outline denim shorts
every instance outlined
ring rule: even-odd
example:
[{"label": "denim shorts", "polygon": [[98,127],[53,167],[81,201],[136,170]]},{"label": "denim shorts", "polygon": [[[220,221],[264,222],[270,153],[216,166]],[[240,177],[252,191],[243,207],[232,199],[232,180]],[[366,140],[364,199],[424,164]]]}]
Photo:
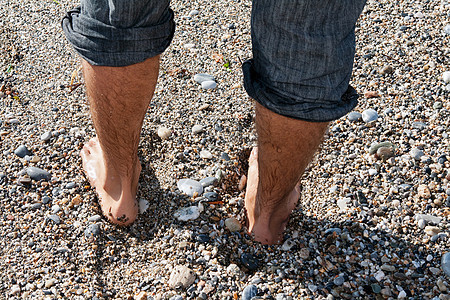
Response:
[{"label": "denim shorts", "polygon": [[[268,109],[278,114],[297,119],[314,122],[324,122],[338,119],[353,109],[357,104],[358,94],[349,84],[352,71],[355,48],[355,24],[367,0],[253,0],[251,22],[252,46],[253,58],[243,63],[244,86],[249,96]],[[65,34],[75,49],[85,60],[94,65],[123,66],[137,63],[161,53],[169,46],[173,36],[175,25],[169,5],[170,0],[81,0],[81,6],[68,12],[62,23]]]}]

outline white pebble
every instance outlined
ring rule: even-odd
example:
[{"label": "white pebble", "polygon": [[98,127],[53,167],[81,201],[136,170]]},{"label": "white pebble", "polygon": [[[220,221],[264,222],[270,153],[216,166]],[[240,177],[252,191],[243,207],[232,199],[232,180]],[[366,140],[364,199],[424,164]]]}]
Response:
[{"label": "white pebble", "polygon": [[149,207],[149,203],[148,201],[144,199],[140,199],[139,202],[139,211],[141,214],[145,212],[148,208]]},{"label": "white pebble", "polygon": [[194,134],[198,134],[204,131],[204,127],[202,125],[198,124],[196,126],[195,124],[192,128],[192,133]]},{"label": "white pebble", "polygon": [[205,89],[215,89],[217,87],[217,83],[214,81],[209,80],[207,81],[203,81],[201,84],[202,88]]},{"label": "white pebble", "polygon": [[450,71],[445,71],[442,76],[443,81],[446,83],[450,83]]},{"label": "white pebble", "polygon": [[200,153],[200,157],[206,159],[211,159],[213,157],[211,153],[212,152],[210,152],[206,150],[202,150]]},{"label": "white pebble", "polygon": [[157,133],[160,138],[164,140],[169,138],[171,134],[171,130],[170,130],[167,128],[162,126],[158,128]]}]

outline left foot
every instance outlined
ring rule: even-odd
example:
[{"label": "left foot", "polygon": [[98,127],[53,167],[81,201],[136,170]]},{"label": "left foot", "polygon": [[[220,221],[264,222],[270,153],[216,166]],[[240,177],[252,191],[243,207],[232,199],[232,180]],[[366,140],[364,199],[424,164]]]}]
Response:
[{"label": "left foot", "polygon": [[273,209],[269,210],[260,207],[259,203],[257,203],[257,193],[259,177],[258,168],[258,149],[254,147],[249,158],[249,164],[247,184],[245,199],[245,207],[247,212],[248,230],[253,236],[255,240],[264,244],[278,244],[282,242],[283,234],[289,219],[290,214],[295,208],[300,196],[300,187],[299,182],[285,200],[280,202],[280,204]]}]

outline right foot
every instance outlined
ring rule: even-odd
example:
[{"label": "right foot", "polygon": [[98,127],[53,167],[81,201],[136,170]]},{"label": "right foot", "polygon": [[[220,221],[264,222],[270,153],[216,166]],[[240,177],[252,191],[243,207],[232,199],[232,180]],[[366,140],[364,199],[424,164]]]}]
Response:
[{"label": "right foot", "polygon": [[297,184],[292,192],[274,208],[270,210],[262,208],[260,203],[257,203],[257,194],[259,178],[258,161],[258,149],[254,147],[249,158],[249,164],[247,185],[245,197],[245,206],[247,214],[248,228],[249,233],[252,234],[255,240],[264,244],[277,244],[281,243],[283,237],[283,233],[287,225],[291,213],[295,208],[300,195],[300,187],[299,183]]},{"label": "right foot", "polygon": [[95,137],[85,144],[80,153],[83,162],[83,166],[85,173],[91,184],[95,188],[99,198],[99,202],[103,213],[108,219],[112,223],[124,226],[130,225],[136,219],[138,212],[138,204],[136,200],[137,187],[141,168],[138,158],[131,177],[132,178],[121,178],[112,170],[106,168],[103,152],[97,137]]}]

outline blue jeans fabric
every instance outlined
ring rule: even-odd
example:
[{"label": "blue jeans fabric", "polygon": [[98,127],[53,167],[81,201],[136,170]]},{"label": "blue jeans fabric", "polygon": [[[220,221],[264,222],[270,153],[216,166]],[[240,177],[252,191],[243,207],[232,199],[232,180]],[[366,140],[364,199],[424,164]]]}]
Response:
[{"label": "blue jeans fabric", "polygon": [[[357,104],[358,94],[349,84],[355,51],[355,24],[367,0],[253,0],[251,21],[253,58],[243,64],[244,86],[249,96],[271,111],[292,118],[315,122],[323,122],[338,119],[353,109]],[[173,36],[175,26],[172,12],[169,7],[170,0],[81,0],[81,6],[69,12],[61,23],[69,41],[80,55],[93,65],[121,66],[134,64],[161,53],[168,47]]]},{"label": "blue jeans fabric", "polygon": [[162,53],[170,44],[175,30],[174,16],[173,12],[169,7],[169,0],[81,0],[81,6],[68,12],[62,21],[62,26],[68,40],[81,57],[93,65],[114,66],[124,66],[134,64]]}]

